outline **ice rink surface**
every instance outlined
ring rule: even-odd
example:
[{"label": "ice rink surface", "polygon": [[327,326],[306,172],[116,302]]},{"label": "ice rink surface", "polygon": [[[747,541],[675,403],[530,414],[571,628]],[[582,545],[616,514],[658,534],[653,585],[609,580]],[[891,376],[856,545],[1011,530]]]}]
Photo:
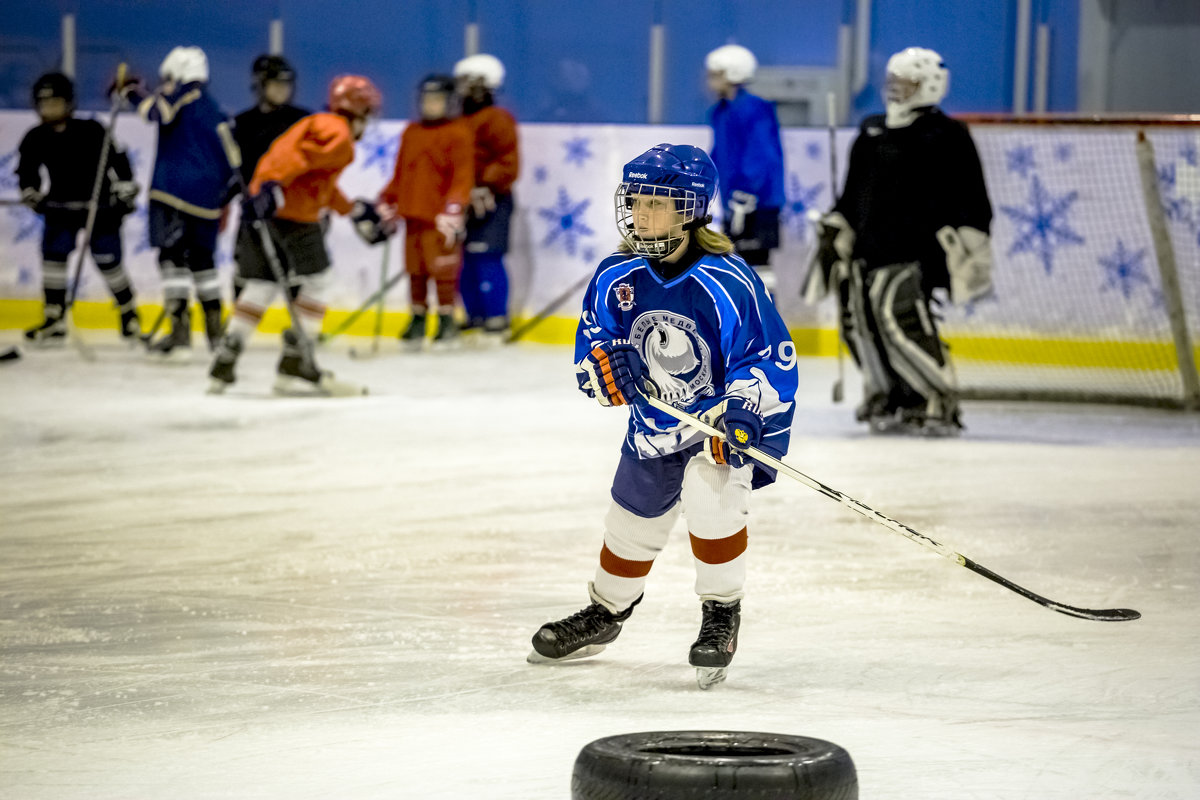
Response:
[{"label": "ice rink surface", "polygon": [[1136,608],[1139,622],[1093,623],[1050,612],[788,480],[755,494],[740,649],[726,684],[701,693],[685,658],[700,621],[683,523],[651,573],[647,594],[617,642],[595,658],[557,667],[526,664],[530,636],[542,623],[585,606],[625,416],[577,393],[569,349],[537,346],[404,356],[388,341],[380,359],[351,361],[338,341],[323,364],[372,388],[366,399],[279,399],[269,395],[275,354],[268,344],[246,354],[232,395],[206,397],[203,358],[190,368],[156,365],[113,347],[86,364],[69,348],[0,365],[0,793],[21,800],[84,798],[568,798],[572,760],[595,737],[645,730],[723,729],[778,732],[829,739],[850,751],[864,799],[1024,800],[1200,797],[1200,415],[1113,407],[972,403],[965,407],[966,435],[954,441],[870,437],[852,421],[856,375],[844,405],[830,403],[833,361],[804,361],[790,464],[1035,591],[1072,606]]}]

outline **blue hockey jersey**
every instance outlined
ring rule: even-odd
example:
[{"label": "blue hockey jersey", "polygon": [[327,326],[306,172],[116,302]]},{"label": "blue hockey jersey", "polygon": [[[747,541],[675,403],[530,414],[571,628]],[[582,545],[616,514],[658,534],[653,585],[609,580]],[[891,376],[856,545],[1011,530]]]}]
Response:
[{"label": "blue hockey jersey", "polygon": [[720,100],[710,111],[710,122],[714,136],[711,157],[718,171],[725,208],[733,191],[742,191],[755,195],[760,208],[782,208],[786,203],[782,149],[779,126],[774,106],[769,102],[740,88],[732,100]]},{"label": "blue hockey jersey", "polygon": [[[596,345],[607,340],[627,339],[640,353],[663,401],[698,416],[726,398],[739,397],[765,420],[761,450],[781,459],[788,449],[798,377],[794,344],[759,276],[737,255],[703,253],[679,275],[665,280],[642,256],[618,252],[601,262],[587,291],[576,338],[575,361],[581,374],[580,387],[589,391],[581,362]],[[623,450],[639,458],[651,458],[682,450],[703,440],[704,434],[645,403],[633,403]],[[757,488],[774,480],[773,472],[756,464],[754,484]]]},{"label": "blue hockey jersey", "polygon": [[234,164],[240,164],[240,153],[225,115],[200,83],[190,83],[179,87],[169,94],[153,93],[139,101],[138,110],[143,119],[158,123],[157,155],[150,188],[150,198],[197,217],[214,220],[219,219],[221,208],[228,200],[235,184]]}]

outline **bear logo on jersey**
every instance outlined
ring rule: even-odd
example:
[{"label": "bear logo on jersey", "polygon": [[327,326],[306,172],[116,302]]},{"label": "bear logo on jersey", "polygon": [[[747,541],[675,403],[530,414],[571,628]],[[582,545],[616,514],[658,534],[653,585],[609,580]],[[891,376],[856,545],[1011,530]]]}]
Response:
[{"label": "bear logo on jersey", "polygon": [[621,283],[615,289],[615,294],[618,301],[619,310],[626,311],[632,310],[634,303],[634,290],[632,285],[627,283]]},{"label": "bear logo on jersey", "polygon": [[660,397],[664,402],[689,404],[699,397],[713,396],[711,356],[708,344],[699,334],[694,320],[666,311],[655,311],[642,314],[633,322],[628,339],[641,353],[649,371],[649,376],[658,388]]}]

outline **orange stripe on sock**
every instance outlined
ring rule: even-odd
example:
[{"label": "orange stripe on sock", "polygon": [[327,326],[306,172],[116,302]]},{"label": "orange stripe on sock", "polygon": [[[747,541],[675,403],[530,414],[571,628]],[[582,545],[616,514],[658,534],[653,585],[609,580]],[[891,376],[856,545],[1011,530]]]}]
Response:
[{"label": "orange stripe on sock", "polygon": [[636,561],[625,559],[615,555],[604,545],[601,550],[600,559],[601,568],[606,572],[618,577],[631,578],[638,578],[645,577],[650,571],[654,560],[644,561]]},{"label": "orange stripe on sock", "polygon": [[743,528],[733,535],[719,539],[701,539],[689,533],[693,555],[700,561],[707,564],[722,564],[733,560],[744,552],[747,548],[748,538],[747,529]]},{"label": "orange stripe on sock", "polygon": [[242,318],[256,323],[263,317],[265,310],[261,307],[255,305],[238,302],[234,309],[234,314]]}]

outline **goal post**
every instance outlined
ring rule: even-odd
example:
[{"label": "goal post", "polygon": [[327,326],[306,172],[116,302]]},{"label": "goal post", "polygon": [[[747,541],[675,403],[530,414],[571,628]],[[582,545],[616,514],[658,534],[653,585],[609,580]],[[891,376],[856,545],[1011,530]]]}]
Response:
[{"label": "goal post", "polygon": [[993,210],[994,296],[964,307],[944,307],[942,326],[965,398],[1114,402],[1199,410],[1200,265],[1200,116],[1169,117],[1064,115],[958,115],[968,125],[980,153]]}]

